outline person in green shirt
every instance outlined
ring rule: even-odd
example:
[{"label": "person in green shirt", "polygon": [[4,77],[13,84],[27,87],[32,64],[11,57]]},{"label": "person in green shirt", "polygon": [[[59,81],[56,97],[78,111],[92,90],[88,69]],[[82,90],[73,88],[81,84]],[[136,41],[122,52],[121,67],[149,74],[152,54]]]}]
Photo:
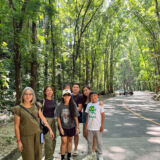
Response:
[{"label": "person in green shirt", "polygon": [[[41,111],[40,105],[38,106],[35,105],[36,99],[35,93],[34,92],[32,88],[28,87],[26,87],[23,91],[21,97],[21,103],[18,105],[12,108],[12,112],[14,113],[14,123],[15,133],[17,141],[16,140],[18,149],[21,153],[23,160],[41,160],[42,158],[42,145],[40,142],[40,135],[42,131],[41,132],[40,125],[40,119],[42,120],[49,130],[49,132],[52,140],[54,137],[54,135],[48,123],[43,115]],[[19,105],[23,106],[26,109],[24,109]],[[35,118],[35,119],[30,115],[32,114]]]}]

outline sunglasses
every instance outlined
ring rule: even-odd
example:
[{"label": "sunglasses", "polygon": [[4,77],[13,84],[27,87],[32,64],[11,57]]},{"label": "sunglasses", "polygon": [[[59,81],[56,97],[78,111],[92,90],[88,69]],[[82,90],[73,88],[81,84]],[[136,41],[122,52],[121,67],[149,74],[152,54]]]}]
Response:
[{"label": "sunglasses", "polygon": [[62,95],[65,96],[72,96],[69,94],[64,94],[66,95]]}]

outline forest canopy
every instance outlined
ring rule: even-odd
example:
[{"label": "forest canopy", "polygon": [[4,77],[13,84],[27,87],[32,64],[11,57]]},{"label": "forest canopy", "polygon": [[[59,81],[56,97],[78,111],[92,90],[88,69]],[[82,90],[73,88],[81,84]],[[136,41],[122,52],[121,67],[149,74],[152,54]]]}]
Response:
[{"label": "forest canopy", "polygon": [[115,90],[123,89],[126,90],[146,90],[155,91],[160,84],[160,1],[156,0],[128,0],[130,1],[122,0],[1,0],[0,5],[0,108],[9,107],[19,102],[21,93],[24,87],[31,86],[35,91],[38,98],[42,98],[42,90],[47,85],[53,86],[54,90],[54,97],[58,99],[61,95],[63,84],[67,83],[72,85],[74,82],[78,82],[82,88],[83,85],[90,85],[92,89],[109,94],[114,93]]}]

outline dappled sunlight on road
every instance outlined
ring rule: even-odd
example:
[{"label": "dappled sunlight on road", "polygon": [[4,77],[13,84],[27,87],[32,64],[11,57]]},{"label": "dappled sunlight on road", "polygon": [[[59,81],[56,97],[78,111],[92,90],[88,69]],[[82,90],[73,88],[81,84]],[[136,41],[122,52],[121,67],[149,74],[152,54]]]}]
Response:
[{"label": "dappled sunlight on road", "polygon": [[105,128],[103,133],[108,132],[107,128],[106,130]]},{"label": "dappled sunlight on road", "polygon": [[147,128],[148,131],[145,133],[153,136],[157,136],[160,137],[160,127],[154,126],[152,127],[147,127]]},{"label": "dappled sunlight on road", "polygon": [[129,123],[125,123],[122,125],[127,126],[135,126],[137,124]]},{"label": "dappled sunlight on road", "polygon": [[148,139],[148,142],[153,143],[160,144],[160,137],[152,137]]},{"label": "dappled sunlight on road", "polygon": [[136,116],[133,116],[129,118],[135,119],[139,119],[140,118]]},{"label": "dappled sunlight on road", "polygon": [[123,126],[121,125],[123,124],[117,124],[114,126],[119,127]]},{"label": "dappled sunlight on road", "polygon": [[154,126],[152,127],[147,127],[148,130],[151,130],[160,132],[160,127]]},{"label": "dappled sunlight on road", "polygon": [[140,100],[136,99],[135,100],[133,99],[127,99],[128,97],[127,98],[126,96],[127,102],[132,102],[137,103],[142,102],[146,102],[146,100],[138,99]]},{"label": "dappled sunlight on road", "polygon": [[107,157],[111,160],[125,160],[126,159],[126,155],[122,153],[117,153],[110,151],[112,152],[107,151],[103,154],[106,158]]},{"label": "dappled sunlight on road", "polygon": [[150,131],[149,131],[145,133],[153,136],[160,136],[160,132]]},{"label": "dappled sunlight on road", "polygon": [[116,146],[112,146],[111,148],[110,146],[110,150],[113,152],[122,153],[124,153],[126,150],[121,147]]}]

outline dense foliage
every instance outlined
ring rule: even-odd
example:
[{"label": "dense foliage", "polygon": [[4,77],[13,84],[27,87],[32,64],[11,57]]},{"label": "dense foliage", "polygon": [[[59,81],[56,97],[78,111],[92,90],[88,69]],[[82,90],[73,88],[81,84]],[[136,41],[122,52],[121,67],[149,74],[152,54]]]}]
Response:
[{"label": "dense foliage", "polygon": [[0,5],[0,96],[1,97],[0,104],[1,108],[9,107],[19,101],[22,89],[26,86],[30,86],[36,91],[37,97],[41,97],[44,86],[49,85],[53,85],[55,97],[60,98],[63,84],[77,82],[82,86],[86,84],[91,86],[94,90],[102,91],[108,94],[113,93],[116,89],[133,90],[149,90],[154,91],[160,84],[160,8],[158,0],[131,0],[129,1],[123,0],[42,0],[1,0]]}]

